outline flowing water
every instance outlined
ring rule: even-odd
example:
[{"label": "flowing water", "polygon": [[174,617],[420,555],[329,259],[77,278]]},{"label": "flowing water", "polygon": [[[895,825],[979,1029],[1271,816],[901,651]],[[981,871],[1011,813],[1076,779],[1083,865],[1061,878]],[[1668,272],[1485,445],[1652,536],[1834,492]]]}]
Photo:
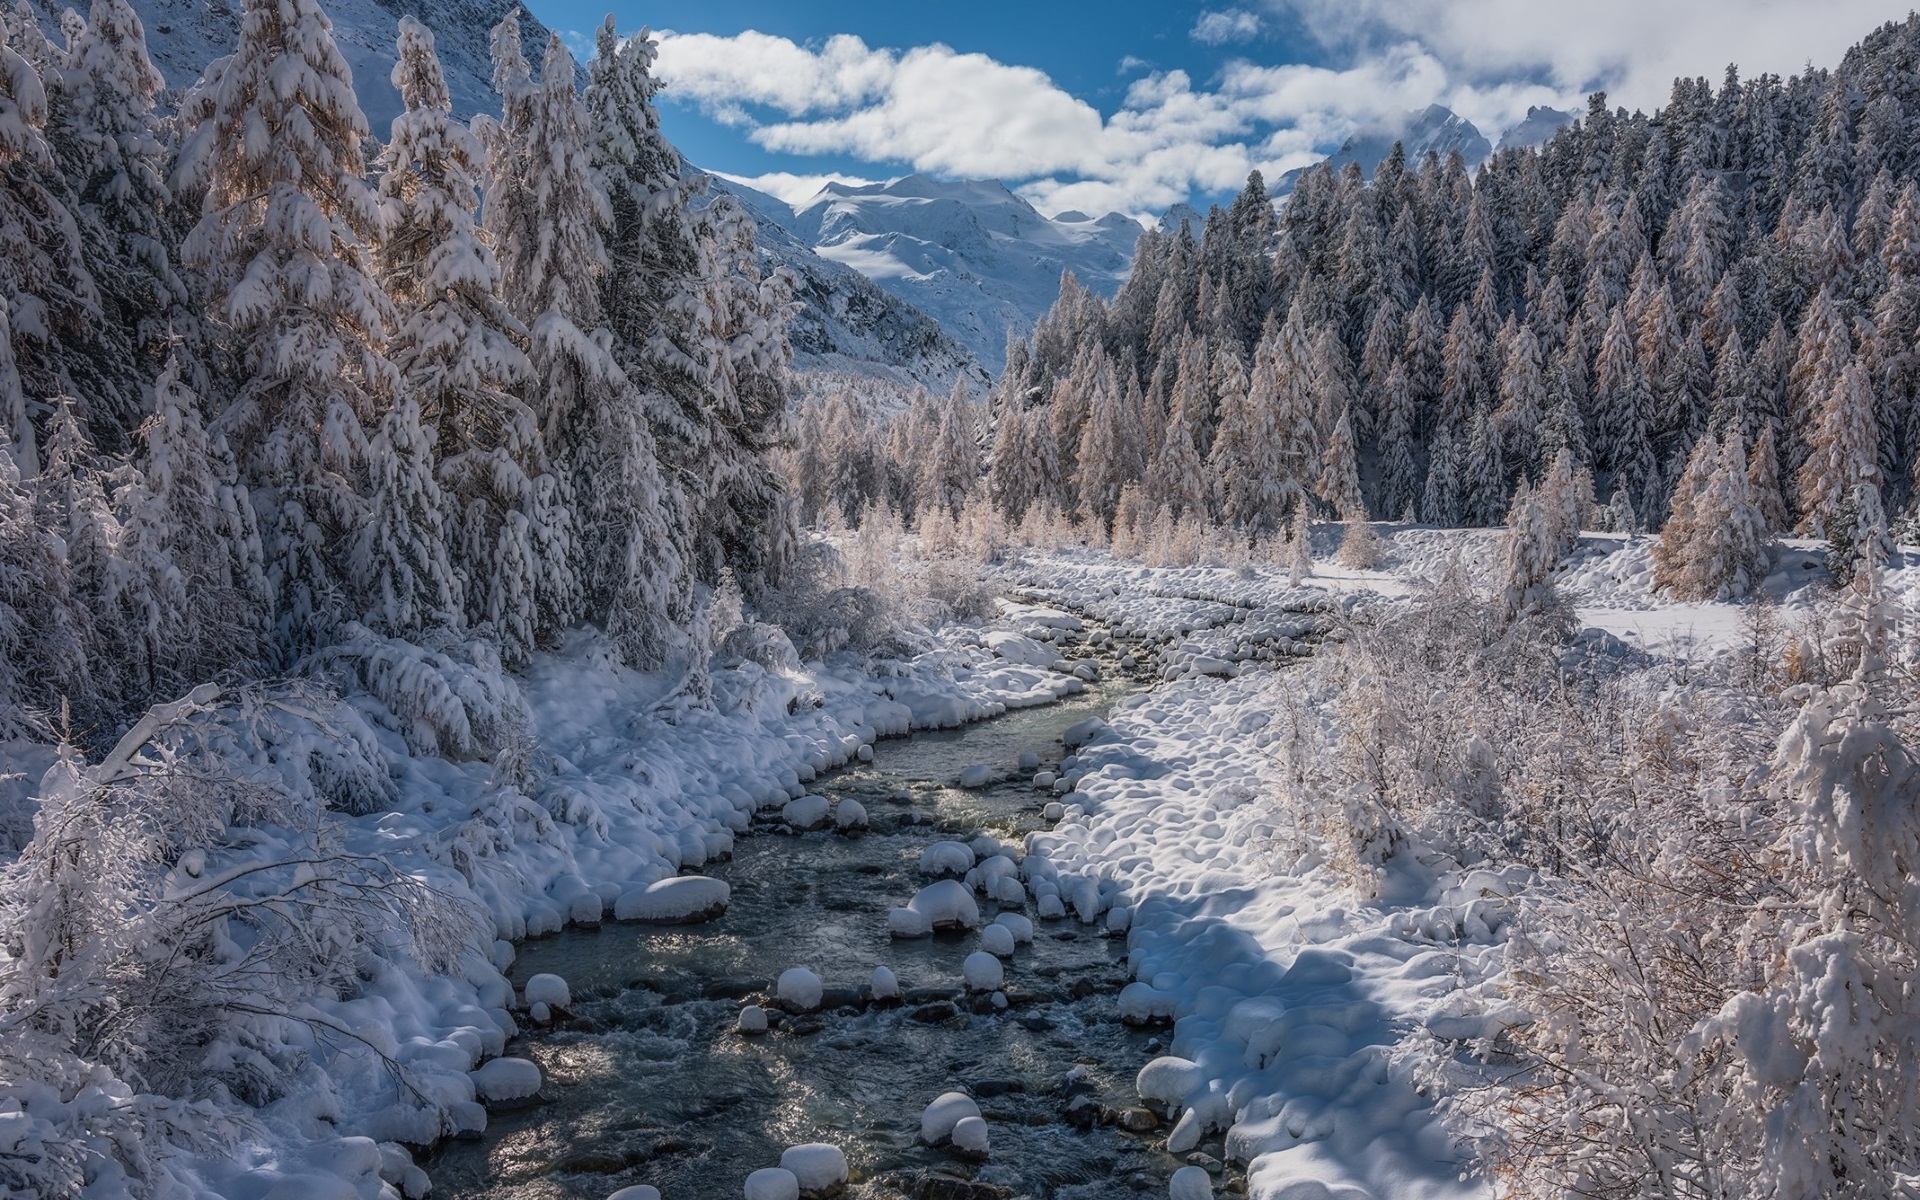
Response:
[{"label": "flowing water", "polygon": [[[1007,963],[1008,1010],[978,1012],[961,990],[962,960],[979,946],[974,934],[898,942],[887,935],[886,914],[926,882],[916,874],[919,852],[931,841],[988,833],[1012,843],[1039,826],[1044,800],[1017,770],[1014,782],[978,792],[949,787],[967,764],[1015,765],[1024,751],[1057,765],[1061,730],[1127,694],[1129,685],[1103,682],[1077,698],[968,727],[878,743],[873,762],[837,772],[813,785],[823,795],[859,798],[873,818],[865,836],[758,834],[738,840],[732,861],[708,868],[733,888],[729,911],[711,924],[666,928],[611,924],[522,944],[513,979],[550,971],[568,979],[574,999],[571,1023],[527,1038],[510,1051],[539,1061],[547,1079],[536,1102],[495,1111],[484,1139],[448,1145],[429,1164],[437,1196],[477,1200],[601,1200],[623,1185],[651,1183],[669,1200],[737,1198],[750,1171],[777,1164],[785,1146],[822,1140],[842,1147],[854,1171],[849,1197],[1074,1200],[1163,1190],[1178,1161],[1157,1148],[1164,1138],[1125,1131],[1124,1120],[1144,1123],[1131,1082],[1166,1037],[1121,1025],[1115,997],[1125,981],[1125,942],[1073,921],[1035,921],[1036,937]],[[990,1161],[972,1164],[918,1142],[921,1108],[949,1089],[974,1095],[991,1129]],[[782,1018],[770,1033],[748,1038],[733,1031],[743,999],[769,992],[780,971],[808,966],[829,986],[820,1012]],[[878,963],[891,967],[908,995],[900,1006],[866,1007],[858,996]]]}]

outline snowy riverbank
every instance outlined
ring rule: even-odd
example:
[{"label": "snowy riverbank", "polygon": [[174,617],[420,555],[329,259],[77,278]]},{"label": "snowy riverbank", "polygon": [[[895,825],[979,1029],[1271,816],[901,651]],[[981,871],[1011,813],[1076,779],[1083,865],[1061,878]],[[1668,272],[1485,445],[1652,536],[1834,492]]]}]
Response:
[{"label": "snowy riverbank", "polygon": [[[292,1067],[293,1085],[250,1097],[217,1087],[217,1100],[181,1109],[154,1100],[101,1068],[96,1083],[61,1092],[21,1081],[0,1082],[0,1152],[31,1169],[54,1149],[93,1163],[89,1196],[121,1195],[133,1185],[169,1184],[163,1195],[381,1200],[430,1186],[406,1150],[485,1127],[485,1101],[512,1101],[539,1088],[538,1070],[500,1055],[537,998],[517,995],[502,973],[518,939],[649,910],[646,888],[727,854],[755,811],[803,796],[816,774],[868,754],[874,740],[918,729],[950,727],[1081,692],[1086,674],[1015,634],[954,623],[937,630],[923,652],[896,659],[799,664],[780,638],[756,642],[755,656],[712,671],[709,705],[687,703],[684,680],[629,671],[585,635],[514,679],[454,651],[434,656],[388,643],[357,664],[362,686],[336,704],[304,694],[249,706],[224,696],[190,718],[221,730],[228,759],[252,762],[257,784],[336,801],[348,783],[380,791],[381,803],[365,816],[325,811],[307,830],[236,822],[206,850],[182,856],[163,886],[175,895],[207,881],[265,879],[282,872],[287,895],[307,885],[298,864],[376,858],[481,918],[451,974],[424,970],[396,928],[359,954],[357,987],[343,1000],[325,994],[257,996],[254,1026],[219,1053],[234,1063],[260,1053]],[[51,747],[15,743],[0,749],[0,799],[24,826],[42,774],[61,771]],[[140,1140],[149,1179],[128,1179],[101,1138]],[[492,762],[431,750],[488,735],[518,742],[485,747]],[[133,1131],[158,1107],[169,1114],[174,1144]]]}]

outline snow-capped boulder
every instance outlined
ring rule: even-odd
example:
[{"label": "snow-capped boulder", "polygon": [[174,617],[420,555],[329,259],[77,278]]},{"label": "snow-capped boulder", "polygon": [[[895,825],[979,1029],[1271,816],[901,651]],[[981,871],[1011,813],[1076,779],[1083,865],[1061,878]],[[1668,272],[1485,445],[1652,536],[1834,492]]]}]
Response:
[{"label": "snow-capped boulder", "polygon": [[986,1158],[989,1153],[989,1129],[984,1119],[978,1116],[965,1116],[955,1123],[951,1138],[954,1148],[967,1155],[978,1158]]},{"label": "snow-capped boulder", "polygon": [[821,1192],[845,1183],[850,1175],[846,1155],[839,1147],[825,1143],[809,1143],[789,1147],[781,1155],[780,1166],[794,1174],[803,1192]]},{"label": "snow-capped boulder", "polygon": [[976,1102],[964,1093],[955,1091],[945,1093],[938,1097],[923,1110],[921,1136],[928,1145],[937,1145],[950,1139],[957,1124],[964,1118],[980,1118],[980,1111]]},{"label": "snow-capped boulder", "polygon": [[783,1167],[757,1169],[746,1178],[744,1189],[745,1200],[799,1200],[801,1189],[799,1181],[793,1172]]},{"label": "snow-capped boulder", "polygon": [[923,849],[918,861],[919,874],[935,878],[962,878],[975,864],[975,854],[968,844],[957,841],[947,840],[932,843]]},{"label": "snow-capped boulder", "polygon": [[999,958],[1011,957],[1015,951],[1015,940],[1010,929],[1003,925],[996,923],[981,927],[980,942],[984,951]]},{"label": "snow-capped boulder", "polygon": [[824,986],[820,977],[811,970],[799,966],[785,971],[778,978],[776,986],[776,997],[784,1007],[801,1012],[811,1011],[819,1007],[824,993]]},{"label": "snow-capped boulder", "polygon": [[963,974],[967,988],[972,991],[996,991],[1005,985],[1004,968],[999,958],[987,951],[975,951],[966,958],[963,965]]},{"label": "snow-capped boulder", "polygon": [[823,828],[829,823],[831,816],[831,805],[825,797],[809,794],[790,801],[782,807],[782,820],[796,832],[805,832]]},{"label": "snow-capped boulder", "polygon": [[655,923],[685,923],[709,920],[724,913],[730,900],[730,887],[726,882],[709,877],[692,875],[671,877],[621,894],[613,907],[616,920]]},{"label": "snow-capped boulder", "polygon": [[538,1065],[530,1060],[512,1057],[504,1057],[491,1060],[470,1073],[477,1094],[482,1100],[499,1101],[522,1099],[537,1094],[542,1084],[542,1074]]},{"label": "snow-capped boulder", "polygon": [[531,977],[526,981],[523,992],[526,1003],[531,1006],[544,1004],[550,1008],[566,1009],[571,1007],[570,992],[566,981],[556,974],[542,973]]}]

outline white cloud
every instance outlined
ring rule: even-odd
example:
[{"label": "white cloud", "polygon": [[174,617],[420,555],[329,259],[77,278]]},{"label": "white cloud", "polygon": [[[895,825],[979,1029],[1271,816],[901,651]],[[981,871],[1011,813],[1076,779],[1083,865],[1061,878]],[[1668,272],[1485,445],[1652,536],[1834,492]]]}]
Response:
[{"label": "white cloud", "polygon": [[1261,33],[1261,19],[1256,13],[1239,9],[1203,12],[1190,32],[1190,36],[1197,41],[1211,45],[1251,41]]},{"label": "white cloud", "polygon": [[1124,55],[1118,63],[1116,74],[1126,75],[1137,71],[1151,68],[1152,63],[1148,60],[1131,55]]},{"label": "white cloud", "polygon": [[1252,167],[1275,172],[1310,162],[1354,127],[1387,120],[1430,102],[1447,81],[1432,57],[1410,52],[1385,55],[1354,69],[1232,67],[1213,90],[1197,90],[1183,71],[1152,72],[1131,81],[1120,109],[1107,118],[1036,70],[933,44],[897,52],[842,35],[812,48],[755,32],[732,37],[662,33],[659,63],[671,97],[687,100],[717,119],[742,126],[754,142],[770,150],[801,155],[845,155],[876,163],[903,163],[932,174],[1007,179],[1044,210],[1122,211],[1138,216],[1187,198],[1193,191],[1216,192],[1238,187]]},{"label": "white cloud", "polygon": [[1765,71],[1791,75],[1809,64],[1834,66],[1845,49],[1883,21],[1904,19],[1912,0],[1533,0],[1263,0],[1270,10],[1292,14],[1330,49],[1359,61],[1387,45],[1410,39],[1427,48],[1461,83],[1508,84],[1519,78],[1532,78],[1556,93],[1577,97],[1595,85],[1606,88],[1614,102],[1650,111],[1667,99],[1674,76],[1706,76],[1717,85],[1727,63],[1738,63],[1745,77]]}]

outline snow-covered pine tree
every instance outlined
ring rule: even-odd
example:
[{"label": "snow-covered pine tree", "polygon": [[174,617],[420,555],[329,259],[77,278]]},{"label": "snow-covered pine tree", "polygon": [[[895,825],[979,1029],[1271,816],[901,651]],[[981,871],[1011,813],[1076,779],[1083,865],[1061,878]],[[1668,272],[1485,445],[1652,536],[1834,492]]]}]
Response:
[{"label": "snow-covered pine tree", "polygon": [[1748,478],[1748,465],[1738,433],[1729,429],[1723,436],[1706,435],[1699,439],[1675,488],[1670,515],[1654,546],[1655,584],[1683,600],[1733,600],[1745,597],[1765,574],[1771,540]]},{"label": "snow-covered pine tree", "polygon": [[1321,470],[1315,486],[1315,494],[1332,508],[1338,520],[1349,523],[1368,520],[1368,515],[1360,484],[1356,440],[1353,432],[1350,408],[1343,406],[1333,424],[1332,431],[1321,457]]},{"label": "snow-covered pine tree", "polygon": [[142,21],[127,0],[94,0],[85,24],[73,38],[53,85],[49,139],[68,184],[86,266],[101,293],[102,317],[87,330],[88,382],[98,388],[96,430],[109,418],[122,436],[131,435],[144,409],[144,392],[173,325],[188,323],[186,287],[173,262],[175,239],[165,211],[173,200],[162,171],[166,152],[154,104],[166,83],[149,58]]},{"label": "snow-covered pine tree", "polygon": [[1495,427],[1501,441],[1505,460],[1510,463],[1531,464],[1539,461],[1541,424],[1545,419],[1549,400],[1538,340],[1530,326],[1522,324],[1514,328],[1506,340],[1505,361],[1499,384],[1499,404],[1494,414]]},{"label": "snow-covered pine tree", "polygon": [[1468,424],[1464,456],[1459,461],[1461,500],[1461,519],[1470,524],[1483,526],[1496,524],[1507,507],[1507,472],[1502,455],[1500,438],[1484,403],[1475,410]]},{"label": "snow-covered pine tree", "polygon": [[1435,435],[1432,441],[1420,510],[1421,520],[1429,525],[1454,526],[1462,522],[1461,486],[1456,445],[1450,432],[1443,427]]},{"label": "snow-covered pine tree", "polygon": [[391,305],[374,277],[371,257],[384,223],[378,200],[364,179],[367,127],[329,21],[313,0],[249,0],[237,49],[206,76],[184,156],[206,182],[203,215],[183,248],[188,262],[203,272],[219,318],[230,328],[243,364],[239,385],[217,422],[235,451],[260,519],[282,653],[297,654],[318,645],[338,623],[378,602],[350,555],[369,516],[367,479],[381,471],[367,429],[378,424],[399,382],[381,348],[392,319]]},{"label": "snow-covered pine tree", "polygon": [[1075,458],[1077,467],[1076,490],[1085,516],[1103,530],[1111,528],[1120,494],[1127,483],[1136,481],[1128,469],[1129,452],[1142,436],[1121,385],[1115,380],[1111,362],[1102,357],[1098,374],[1092,379],[1087,412]]},{"label": "snow-covered pine tree", "polygon": [[533,371],[521,347],[527,331],[500,296],[501,272],[492,248],[474,226],[478,179],[484,168],[484,150],[465,124],[455,119],[431,32],[412,18],[401,19],[393,81],[407,109],[394,120],[381,160],[380,192],[387,211],[388,235],[380,254],[383,280],[400,316],[389,351],[407,393],[434,434],[437,479],[446,496],[450,566],[462,584],[467,621],[487,627],[508,663],[522,663],[540,635],[577,610],[578,588],[568,556],[572,514],[560,504],[535,413],[516,393]]},{"label": "snow-covered pine tree", "polygon": [[1412,391],[1403,365],[1396,361],[1389,371],[1380,399],[1382,414],[1378,452],[1380,465],[1379,509],[1385,519],[1397,520],[1415,508],[1420,498],[1423,482],[1415,456],[1414,409]]},{"label": "snow-covered pine tree", "polygon": [[49,102],[40,67],[15,49],[10,21],[21,20],[38,36],[31,12],[0,13],[0,294],[7,298],[0,315],[0,416],[7,424],[15,467],[29,478],[40,470],[34,421],[46,400],[73,388],[59,360],[62,336],[94,327],[99,316],[99,294],[83,260],[80,233],[63,196],[50,185],[59,181],[45,134]]},{"label": "snow-covered pine tree", "polygon": [[1614,489],[1626,493],[1636,513],[1647,514],[1661,510],[1661,480],[1653,448],[1654,394],[1637,358],[1622,310],[1615,308],[1609,321],[1596,362],[1594,404],[1600,429],[1599,463],[1610,471]]},{"label": "snow-covered pine tree", "polygon": [[601,626],[628,664],[644,667],[660,666],[681,640],[677,627],[691,618],[691,602],[675,522],[687,520],[683,509],[670,516],[647,409],[638,390],[612,354],[616,339],[601,326],[601,280],[609,268],[603,233],[613,213],[590,159],[588,118],[574,87],[575,64],[557,35],[549,40],[537,85],[521,50],[517,9],[492,31],[496,86],[503,93],[503,119],[482,132],[488,147],[486,226],[495,234],[508,300],[531,331],[532,403],[558,471],[564,475],[576,533],[571,553],[585,617]]},{"label": "snow-covered pine tree", "polygon": [[114,497],[120,532],[103,600],[116,611],[114,625],[125,643],[116,649],[136,690],[125,700],[133,705],[179,694],[226,671],[245,674],[261,661],[270,614],[257,528],[248,493],[237,481],[229,454],[206,432],[196,397],[184,382],[178,359],[170,357],[154,387],[154,412],[140,429],[141,455],[131,481]]},{"label": "snow-covered pine tree", "polygon": [[951,516],[957,517],[971,495],[976,491],[980,481],[977,414],[964,377],[957,377],[941,410],[926,465],[927,504],[944,507]]}]

